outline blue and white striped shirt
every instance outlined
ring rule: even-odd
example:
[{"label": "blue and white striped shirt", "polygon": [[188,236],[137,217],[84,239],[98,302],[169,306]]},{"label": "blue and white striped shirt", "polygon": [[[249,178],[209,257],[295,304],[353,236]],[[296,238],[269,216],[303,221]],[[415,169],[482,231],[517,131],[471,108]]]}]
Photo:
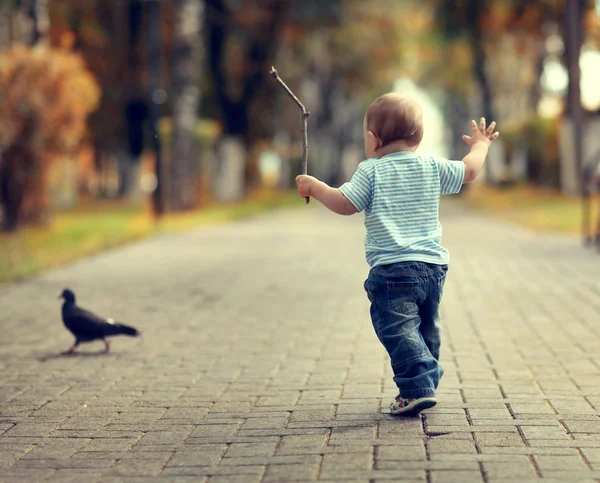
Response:
[{"label": "blue and white striped shirt", "polygon": [[423,157],[407,151],[389,154],[378,159],[368,159],[360,163],[358,168],[350,181],[338,188],[359,211],[365,211],[366,236],[365,240],[366,258],[370,267],[407,261],[420,261],[435,264],[449,264],[449,252],[441,246],[442,227],[439,221],[439,204],[441,195],[458,193],[463,185],[465,167],[463,161],[451,161],[443,158]]}]

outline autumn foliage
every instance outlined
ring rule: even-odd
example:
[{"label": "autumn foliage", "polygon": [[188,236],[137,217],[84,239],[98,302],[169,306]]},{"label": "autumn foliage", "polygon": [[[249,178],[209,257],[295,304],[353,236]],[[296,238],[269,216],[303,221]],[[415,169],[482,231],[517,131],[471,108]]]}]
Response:
[{"label": "autumn foliage", "polygon": [[99,107],[100,89],[93,76],[87,69],[82,58],[65,48],[29,47],[18,45],[0,55],[0,201],[4,209],[4,229],[14,229],[20,221],[39,218],[46,207],[46,176],[50,165],[57,156],[76,152],[86,132],[86,120],[88,115]]}]

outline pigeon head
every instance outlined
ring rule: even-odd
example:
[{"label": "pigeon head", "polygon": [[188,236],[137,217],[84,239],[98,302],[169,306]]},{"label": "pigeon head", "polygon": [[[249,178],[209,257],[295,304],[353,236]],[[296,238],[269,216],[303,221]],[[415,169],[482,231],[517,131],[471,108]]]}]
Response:
[{"label": "pigeon head", "polygon": [[66,301],[64,302],[73,303],[75,302],[75,295],[73,291],[67,288],[63,290],[63,291],[59,297],[59,299],[63,299]]}]

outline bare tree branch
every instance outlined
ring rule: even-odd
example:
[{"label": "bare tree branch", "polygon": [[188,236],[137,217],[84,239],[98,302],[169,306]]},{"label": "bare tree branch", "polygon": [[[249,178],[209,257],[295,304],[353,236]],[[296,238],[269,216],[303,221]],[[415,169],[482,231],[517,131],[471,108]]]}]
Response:
[{"label": "bare tree branch", "polygon": [[[293,93],[290,89],[282,80],[279,76],[277,70],[272,66],[270,73],[275,80],[279,83],[298,106],[301,110],[302,114],[303,152],[302,167],[302,175],[307,175],[308,138],[307,127],[307,123],[310,113],[301,102]],[[310,198],[306,196],[306,204],[310,203]]]}]

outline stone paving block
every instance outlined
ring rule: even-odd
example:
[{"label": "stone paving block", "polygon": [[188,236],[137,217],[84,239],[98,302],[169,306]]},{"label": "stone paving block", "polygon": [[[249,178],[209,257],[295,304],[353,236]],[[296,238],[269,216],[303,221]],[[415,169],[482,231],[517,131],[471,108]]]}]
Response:
[{"label": "stone paving block", "polygon": [[545,483],[546,478],[551,478],[557,481],[574,481],[578,482],[583,481],[588,481],[591,479],[596,482],[600,477],[600,472],[593,470],[576,471],[572,470],[552,470],[541,472],[544,479],[542,481]]},{"label": "stone paving block", "polygon": [[[235,425],[238,427],[243,424],[246,419],[238,415],[227,417],[222,413],[215,413],[224,417],[210,417],[210,414],[202,420],[197,422],[195,426],[227,425]],[[254,419],[254,416],[251,412],[246,415],[248,419]],[[172,421],[180,421],[178,420],[169,420]],[[187,419],[182,421],[188,421]]]},{"label": "stone paving block", "polygon": [[465,413],[461,413],[456,414],[452,413],[432,414],[429,413],[425,414],[425,421],[428,426],[442,426],[446,425],[451,426],[469,426],[469,422]]},{"label": "stone paving block", "polygon": [[241,457],[223,458],[219,463],[220,466],[236,466],[259,465],[265,466],[272,465],[285,465],[298,464],[302,465],[311,464],[317,464],[321,462],[321,455],[285,455],[283,456],[249,456]]},{"label": "stone paving block", "polygon": [[503,397],[502,393],[499,387],[495,386],[496,387],[476,388],[464,388],[462,391],[467,402],[475,401],[482,399],[502,399]]},{"label": "stone paving block", "polygon": [[47,479],[44,481],[68,483],[78,483],[83,482],[90,483],[102,480],[102,475],[105,470],[91,469],[58,469]]},{"label": "stone paving block", "polygon": [[567,399],[551,398],[550,403],[559,414],[564,415],[574,414],[579,415],[586,414],[595,415],[596,411],[588,402],[585,398],[581,397],[582,398],[569,398]]},{"label": "stone paving block", "polygon": [[276,465],[269,466],[266,471],[262,481],[266,483],[295,481],[312,480],[316,479],[319,463],[313,464]]},{"label": "stone paving block", "polygon": [[257,407],[264,406],[280,406],[295,405],[298,401],[301,395],[299,391],[294,391],[289,393],[282,393],[276,396],[262,396],[258,398],[256,405]]},{"label": "stone paving block", "polygon": [[151,460],[147,459],[131,459],[123,460],[116,465],[110,470],[105,473],[105,476],[109,477],[152,476],[159,475],[168,459],[163,457],[161,458],[155,458]]},{"label": "stone paving block", "polygon": [[401,438],[401,439],[422,437],[425,435],[421,422],[417,419],[405,419],[397,421],[384,419],[379,422],[378,433],[378,437],[382,439],[390,439]]},{"label": "stone paving block", "polygon": [[448,439],[432,438],[427,441],[428,452],[433,455],[441,453],[446,454],[477,453],[477,450],[472,439],[466,440],[456,440]]},{"label": "stone paving block", "polygon": [[[364,424],[349,422],[339,421],[341,422],[304,422],[290,423],[286,425],[287,429],[303,429],[318,428],[325,429],[333,427],[363,426],[367,425],[369,424]],[[370,425],[374,425],[372,422]]]},{"label": "stone paving block", "polygon": [[104,418],[98,419],[86,417],[72,417],[60,424],[59,427],[62,430],[87,430],[92,429],[101,430],[107,426],[110,422],[112,418]]},{"label": "stone paving block", "polygon": [[597,448],[581,448],[580,450],[583,455],[588,461],[594,465],[595,464],[599,464],[600,462],[600,446]]},{"label": "stone paving block", "polygon": [[530,426],[520,425],[520,428],[523,434],[528,441],[539,439],[566,439],[566,440],[570,439],[569,435],[563,430],[563,428],[557,425],[553,426]]},{"label": "stone paving block", "polygon": [[458,433],[483,433],[487,432],[502,433],[515,433],[518,431],[515,426],[507,421],[505,425],[473,426],[427,426],[427,435],[433,435],[453,432]]},{"label": "stone paving block", "polygon": [[570,435],[572,439],[576,441],[577,443],[588,442],[593,443],[598,441],[598,439],[596,435],[596,433],[571,433]]},{"label": "stone paving block", "polygon": [[376,426],[370,427],[358,427],[340,428],[336,428],[332,429],[331,435],[329,440],[330,444],[332,444],[338,441],[351,440],[368,440],[375,437]]},{"label": "stone paving block", "polygon": [[508,433],[482,432],[475,435],[477,444],[481,447],[492,446],[505,446],[516,447],[525,446],[525,444],[521,437],[518,433]]},{"label": "stone paving block", "polygon": [[469,409],[469,416],[473,419],[479,419],[492,420],[496,419],[501,420],[512,420],[513,418],[511,414],[507,408],[501,409]]},{"label": "stone paving block", "polygon": [[278,443],[234,443],[228,447],[225,457],[259,456],[272,456],[275,452]]},{"label": "stone paving block", "polygon": [[279,429],[275,428],[271,429],[240,429],[236,434],[236,436],[250,438],[258,437],[279,436],[297,435],[314,434],[324,434],[327,430],[323,428],[310,427],[306,428],[293,428]]},{"label": "stone paving block", "polygon": [[46,437],[56,431],[58,425],[54,423],[18,423],[3,433],[2,437]]},{"label": "stone paving block", "polygon": [[17,481],[36,482],[45,480],[51,476],[57,470],[44,468],[34,468],[13,467],[9,468],[0,468],[0,481]]},{"label": "stone paving block", "polygon": [[183,431],[156,431],[146,432],[140,440],[140,444],[176,444],[184,441],[191,435],[191,430],[185,430]]},{"label": "stone paving block", "polygon": [[257,483],[261,481],[262,477],[261,475],[229,475],[225,476],[212,476],[205,480],[203,480],[207,483]]},{"label": "stone paving block", "polygon": [[162,445],[158,444],[136,444],[125,454],[134,453],[171,453],[176,452],[185,446],[181,443],[179,444]]},{"label": "stone paving block", "polygon": [[253,407],[253,402],[242,402],[236,401],[232,402],[224,401],[218,401],[209,409],[209,413],[231,413],[229,412],[243,413],[252,411]]},{"label": "stone paving block", "polygon": [[75,459],[83,459],[87,460],[100,459],[107,459],[117,461],[117,460],[134,459],[152,459],[165,457],[166,458],[173,456],[175,449],[171,451],[157,451],[153,452],[135,451],[122,452],[118,451],[99,451],[85,452],[81,451],[75,454],[70,458]]},{"label": "stone paving block", "polygon": [[73,430],[64,430],[60,429],[53,432],[50,436],[52,438],[82,438],[86,439],[105,438],[109,438],[138,439],[140,438],[145,434],[141,431],[115,431],[91,429]]},{"label": "stone paving block", "polygon": [[194,438],[197,437],[203,437],[201,438],[220,436],[225,437],[230,436],[234,436],[238,431],[240,425],[236,424],[224,424],[222,425],[200,425],[191,433],[190,437]]},{"label": "stone paving block", "polygon": [[407,470],[412,471],[416,470],[437,471],[447,470],[448,471],[479,471],[479,465],[477,461],[472,461],[464,459],[458,459],[454,460],[444,459],[446,460],[428,461],[378,461],[376,464],[376,470]]},{"label": "stone paving block", "polygon": [[167,467],[177,467],[181,466],[185,467],[202,466],[216,466],[222,458],[225,451],[225,446],[210,450],[206,450],[204,449],[196,451],[187,450],[185,451],[178,451],[168,460]]},{"label": "stone paving block", "polygon": [[0,447],[0,468],[5,467],[9,467],[18,459],[24,456],[29,451],[32,449],[32,446],[26,445],[8,445],[2,444]]},{"label": "stone paving block", "polygon": [[539,468],[542,473],[552,470],[567,470],[580,471],[587,470],[588,468],[583,460],[579,455],[567,456],[558,456],[556,455],[550,456],[537,455],[533,457]]},{"label": "stone paving block", "polygon": [[[521,461],[520,457],[515,456],[515,458],[511,463],[501,462],[482,462],[484,472],[489,480],[505,479],[515,481],[519,481],[530,478],[533,479],[538,476],[532,463],[528,461]],[[521,458],[527,459],[525,456]]]},{"label": "stone paving block", "polygon": [[426,478],[426,472],[418,470],[376,470],[366,471],[356,470],[354,471],[338,471],[334,473],[321,474],[322,478],[337,481],[346,481],[356,479],[362,479],[382,481],[403,481],[407,480],[414,481],[424,481]]},{"label": "stone paving block", "polygon": [[426,459],[426,454],[424,445],[416,445],[414,446],[379,446],[377,450],[377,460],[402,461],[421,460]]},{"label": "stone paving block", "polygon": [[[347,483],[370,483],[376,480],[371,480],[367,479],[356,479],[348,480]],[[338,480],[331,480],[319,479],[318,481],[322,483],[332,483],[335,481],[340,481]],[[312,480],[308,480],[304,483],[308,483],[310,481],[312,482]],[[423,483],[420,480],[419,483]],[[406,480],[403,481],[406,483]]]},{"label": "stone paving block", "polygon": [[245,430],[248,429],[257,429],[280,428],[285,428],[288,422],[289,416],[282,416],[284,417],[268,418],[251,418],[247,420],[242,424],[241,429]]},{"label": "stone paving block", "polygon": [[328,446],[323,449],[322,453],[327,454],[350,454],[373,453],[373,445],[369,444],[346,444],[342,445],[337,445]]},{"label": "stone paving block", "polygon": [[59,459],[64,458],[68,458],[88,444],[91,440],[82,439],[78,438],[74,439],[66,439],[53,438],[45,440],[42,444],[37,446],[23,456],[23,459],[50,459],[55,458]]},{"label": "stone paving block", "polygon": [[484,454],[496,454],[511,455],[515,454],[540,455],[554,455],[567,456],[578,455],[577,450],[573,447],[556,446],[552,447],[540,447],[536,446],[528,447],[495,447],[482,447],[480,451]]},{"label": "stone paving block", "polygon": [[349,403],[343,402],[339,404],[338,403],[336,415],[351,414],[378,414],[378,404],[376,400],[371,401],[373,402],[365,403],[364,402],[358,403]]},{"label": "stone paving block", "polygon": [[485,483],[480,471],[431,471],[431,483]]},{"label": "stone paving block", "polygon": [[340,401],[341,387],[338,389],[316,390],[303,390],[297,403],[300,406],[308,404],[327,402],[336,402]]},{"label": "stone paving block", "polygon": [[321,469],[321,474],[324,475],[338,471],[370,470],[373,464],[373,454],[372,453],[360,454],[328,454],[324,456],[323,463]]},{"label": "stone paving block", "polygon": [[587,433],[600,434],[600,421],[584,421],[565,419],[563,422],[571,433]]},{"label": "stone paving block", "polygon": [[511,409],[516,416],[527,414],[554,414],[554,412],[550,406],[546,404],[535,404],[516,402],[511,402],[510,405]]},{"label": "stone paving block", "polygon": [[72,469],[89,468],[111,468],[116,462],[116,460],[102,459],[89,459],[91,460],[68,458],[66,459],[21,459],[13,466],[17,468],[34,468],[55,469],[68,468]]},{"label": "stone paving block", "polygon": [[331,422],[333,414],[333,405],[330,409],[318,410],[303,410],[299,409],[292,412],[289,416],[289,423],[306,422]]},{"label": "stone paving block", "polygon": [[245,466],[204,466],[186,467],[182,466],[174,467],[166,467],[161,474],[161,476],[172,478],[177,477],[182,477],[193,476],[197,477],[208,476],[240,476],[242,475],[255,476],[260,479],[264,473],[266,467],[254,465],[252,466],[249,465]]},{"label": "stone paving block", "polygon": [[362,384],[350,383],[344,384],[342,398],[360,398],[366,395],[376,395],[380,393],[379,383],[371,383]]},{"label": "stone paving block", "polygon": [[307,436],[285,436],[281,439],[281,443],[277,449],[276,454],[279,455],[304,454],[318,454],[322,452],[325,446],[325,435],[311,435]]}]

